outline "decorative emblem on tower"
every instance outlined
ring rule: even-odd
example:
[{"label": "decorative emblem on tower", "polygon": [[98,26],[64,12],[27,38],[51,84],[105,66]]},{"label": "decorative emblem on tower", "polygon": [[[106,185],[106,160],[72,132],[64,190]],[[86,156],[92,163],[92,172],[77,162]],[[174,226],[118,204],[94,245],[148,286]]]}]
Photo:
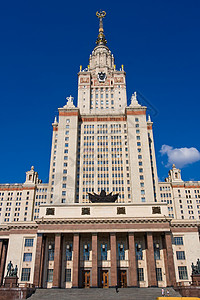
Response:
[{"label": "decorative emblem on tower", "polygon": [[99,82],[105,82],[106,76],[106,74],[102,72],[99,72],[98,74],[98,78]]},{"label": "decorative emblem on tower", "polygon": [[106,12],[105,11],[101,11],[100,9],[100,12],[96,12],[96,15],[99,19],[99,32],[98,37],[96,41],[96,44],[99,45],[105,45],[107,44],[107,40],[105,38],[103,26],[103,19],[106,15]]}]

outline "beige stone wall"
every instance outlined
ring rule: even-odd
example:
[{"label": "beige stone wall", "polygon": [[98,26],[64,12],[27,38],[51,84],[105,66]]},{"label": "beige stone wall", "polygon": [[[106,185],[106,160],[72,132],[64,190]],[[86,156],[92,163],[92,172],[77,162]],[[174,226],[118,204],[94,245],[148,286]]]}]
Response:
[{"label": "beige stone wall", "polygon": [[[160,204],[162,203],[157,204],[153,203],[139,204],[117,204],[113,203],[109,204],[93,204],[86,204],[62,205],[55,205],[50,207],[54,209],[54,215],[50,215],[46,214],[49,206],[47,205],[41,205],[40,210],[40,218],[55,219],[61,219],[65,218],[69,219],[73,218],[78,219],[83,219],[88,218],[86,219],[99,218],[115,218],[119,220],[121,219],[128,218],[143,218],[147,217],[152,218],[164,218],[167,214],[167,208],[166,204]],[[154,207],[159,207],[161,214],[154,214],[152,208]],[[83,208],[89,208],[90,214],[86,216],[83,212]],[[118,214],[118,208],[125,208],[125,214],[122,213]]]},{"label": "beige stone wall", "polygon": [[[11,234],[9,237],[9,243],[6,262],[6,267],[11,259],[14,266],[17,265],[18,267],[18,272],[19,282],[20,284],[24,284],[26,282],[21,281],[22,268],[31,268],[30,279],[29,283],[33,283],[34,269],[35,261],[36,245],[36,241],[37,239],[36,234]],[[24,253],[32,253],[32,261],[30,262],[24,262],[23,259]],[[33,246],[34,247],[25,247],[25,239],[28,238],[34,239]],[[4,274],[6,277],[6,270],[5,268],[5,274]]]},{"label": "beige stone wall", "polygon": [[[191,269],[191,265],[192,263],[196,264],[196,262],[199,257],[200,249],[199,236],[198,232],[185,232],[181,231],[173,234],[173,237],[182,237],[183,239],[183,245],[177,245],[173,244],[174,261],[175,265],[176,277],[177,282],[185,281],[186,282],[191,282],[191,274],[192,270]],[[178,267],[179,266],[184,266],[187,268],[188,280],[182,280],[179,278]],[[177,260],[176,253],[178,251],[184,251],[185,253],[185,259],[183,260]]]}]

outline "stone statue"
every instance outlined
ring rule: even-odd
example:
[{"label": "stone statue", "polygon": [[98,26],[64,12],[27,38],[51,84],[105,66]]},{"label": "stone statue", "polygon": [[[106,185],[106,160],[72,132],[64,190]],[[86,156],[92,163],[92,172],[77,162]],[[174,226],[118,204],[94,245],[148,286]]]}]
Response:
[{"label": "stone statue", "polygon": [[197,261],[196,266],[192,263],[191,267],[192,269],[192,275],[200,275],[200,261],[198,258]]},{"label": "stone statue", "polygon": [[5,276],[12,276],[12,272],[13,266],[12,262],[10,261],[7,266],[7,275]]},{"label": "stone statue", "polygon": [[18,270],[18,268],[16,264],[14,271],[13,269],[13,276],[17,276]]},{"label": "stone statue", "polygon": [[117,199],[119,194],[112,195],[112,192],[107,195],[106,194],[105,190],[102,190],[100,194],[100,195],[95,194],[97,193],[90,194],[92,193],[88,193],[90,202],[95,203],[114,203]]}]

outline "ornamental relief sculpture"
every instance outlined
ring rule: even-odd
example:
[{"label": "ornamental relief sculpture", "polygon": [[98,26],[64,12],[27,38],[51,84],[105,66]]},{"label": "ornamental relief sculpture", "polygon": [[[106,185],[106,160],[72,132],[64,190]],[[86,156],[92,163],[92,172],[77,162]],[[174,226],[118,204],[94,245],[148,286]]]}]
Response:
[{"label": "ornamental relief sculpture", "polygon": [[123,77],[115,77],[114,80],[115,83],[123,83],[124,82]]},{"label": "ornamental relief sculpture", "polygon": [[86,78],[80,78],[80,83],[89,83],[89,78],[88,77]]}]

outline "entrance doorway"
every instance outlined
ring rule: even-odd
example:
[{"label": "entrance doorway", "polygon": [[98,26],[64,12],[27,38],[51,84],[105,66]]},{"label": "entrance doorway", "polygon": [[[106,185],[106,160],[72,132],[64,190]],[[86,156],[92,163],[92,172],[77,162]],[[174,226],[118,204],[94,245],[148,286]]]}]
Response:
[{"label": "entrance doorway", "polygon": [[120,270],[120,287],[122,288],[126,288],[127,286],[127,275],[126,270]]},{"label": "entrance doorway", "polygon": [[102,270],[101,273],[101,284],[102,288],[109,288],[109,274],[107,270]]},{"label": "entrance doorway", "polygon": [[83,284],[82,284],[84,288],[89,288],[90,286],[90,271],[88,271],[84,270],[82,276],[82,278]]}]

